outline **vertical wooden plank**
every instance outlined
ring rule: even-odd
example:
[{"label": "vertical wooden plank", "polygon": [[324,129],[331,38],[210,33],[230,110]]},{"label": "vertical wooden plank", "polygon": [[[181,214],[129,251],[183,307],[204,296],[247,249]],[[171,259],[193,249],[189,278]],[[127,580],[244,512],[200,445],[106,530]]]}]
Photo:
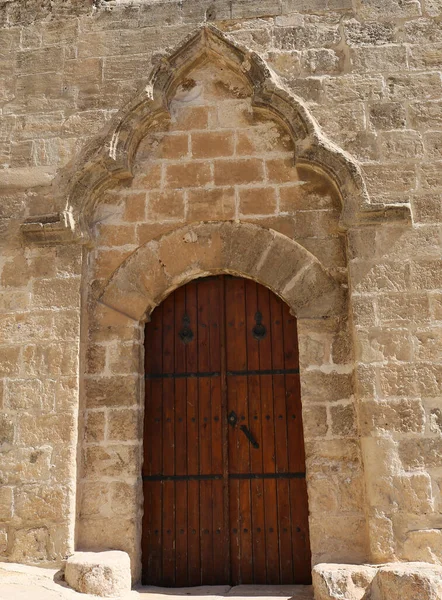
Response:
[{"label": "vertical wooden plank", "polygon": [[[277,493],[278,517],[279,562],[280,584],[289,584],[293,582],[293,564],[291,530],[290,501],[289,479],[278,479],[276,483]],[[285,390],[285,376],[281,374],[273,374],[275,432],[276,450],[276,472],[285,473],[289,472],[288,461],[287,416]],[[284,370],[284,350],[282,301],[273,294],[270,294],[270,304],[272,339],[272,370]]]},{"label": "vertical wooden plank", "polygon": [[[187,481],[176,481],[175,486],[175,527],[176,537],[175,542],[176,568],[175,585],[181,587],[188,585],[187,550],[188,527],[187,516]],[[187,476],[187,422],[186,379],[178,377],[174,379],[175,391],[175,474],[179,476]],[[182,374],[186,372],[186,347],[179,337],[179,333],[182,327],[182,322],[185,311],[185,288],[181,287],[174,292],[175,303],[175,321],[174,325],[175,347],[175,374]]]},{"label": "vertical wooden plank", "polygon": [[[212,419],[211,378],[206,374],[210,373],[210,333],[209,310],[209,291],[213,283],[212,278],[197,280],[198,331],[198,372],[207,376],[198,378],[199,412],[200,470],[202,475],[212,475]],[[213,518],[212,495],[212,481],[203,479],[200,483],[200,521],[201,543],[201,576],[203,584],[212,584],[214,563],[213,552],[213,531],[212,524]]]},{"label": "vertical wooden plank", "polygon": [[[264,488],[262,479],[250,479],[251,507],[251,538],[253,573],[250,581],[259,584],[266,584],[266,578],[265,518],[264,509]],[[255,473],[263,473],[263,457],[260,380],[260,376],[256,374],[247,376],[248,385],[249,407],[248,421],[250,429],[259,444],[259,448],[250,450],[250,472]],[[256,324],[256,314],[258,309],[257,298],[257,284],[250,280],[245,282],[246,302],[246,330],[247,352],[247,370],[252,371],[259,371],[259,346],[261,342],[253,336],[253,329]]]},{"label": "vertical wooden plank", "polygon": [[[228,413],[235,412],[237,419],[236,426],[229,426],[229,473],[244,473],[249,471],[249,443],[239,427],[245,423],[248,412],[247,397],[247,377],[231,374],[235,371],[245,371],[247,367],[247,356],[245,322],[245,287],[243,279],[227,277],[225,282],[226,330],[226,353]],[[240,499],[244,496],[245,491],[239,480],[229,479],[229,488],[231,568],[232,585],[238,584],[243,581],[242,567],[243,563],[242,533],[242,520],[246,516],[242,513],[246,507],[243,497],[243,507]]]},{"label": "vertical wooden plank", "polygon": [[230,492],[229,469],[229,426],[227,417],[228,413],[227,370],[227,360],[226,356],[227,338],[227,318],[225,302],[226,294],[226,277],[222,275],[219,279],[219,287],[218,294],[220,305],[219,315],[220,319],[219,335],[220,343],[220,365],[221,419],[222,453],[222,472],[223,476],[222,483],[223,511],[221,536],[222,534],[222,547],[225,552],[224,582],[228,583],[232,583],[232,566],[230,542],[231,538],[230,523],[230,509],[229,496]]},{"label": "vertical wooden plank", "polygon": [[[143,486],[144,496],[143,541],[142,557],[143,565],[143,583],[157,584],[162,578],[162,489],[161,482],[150,482],[146,481]],[[143,475],[161,474],[162,470],[162,379],[146,379],[146,395],[144,441],[144,454]],[[145,360],[145,371],[148,376],[154,374],[162,374],[162,327],[163,307],[160,306],[153,312],[151,322],[146,325],[145,340],[146,345]]]},{"label": "vertical wooden plank", "polygon": [[[162,580],[164,586],[174,586],[175,582],[175,482],[164,480],[163,485],[163,573]],[[162,398],[163,410],[163,475],[175,475],[175,390],[175,383],[173,378],[167,376],[163,381],[163,394]],[[163,372],[167,374],[174,373],[175,341],[175,301],[173,293],[163,303]]]},{"label": "vertical wooden plank", "polygon": [[[266,550],[267,584],[280,584],[279,567],[278,519],[276,484],[276,479],[264,479],[265,522],[266,526]],[[263,467],[265,473],[276,473],[276,459],[274,412],[273,383],[272,375],[260,375],[261,391],[263,448]],[[272,370],[272,332],[270,316],[269,291],[262,286],[258,286],[258,309],[262,315],[262,322],[267,329],[267,336],[259,342],[260,370]]]},{"label": "vertical wooden plank", "polygon": [[[213,575],[212,584],[224,584],[229,582],[229,553],[227,545],[228,535],[228,524],[224,523],[225,516],[224,512],[224,479],[212,480],[212,496],[210,500],[212,507],[212,535]],[[209,329],[209,371],[214,372],[221,372],[221,329],[223,322],[221,311],[221,295],[223,287],[222,275],[211,279],[207,297]],[[212,467],[212,474],[218,474],[223,475],[224,468],[223,461],[223,425],[222,421],[223,413],[222,399],[221,376],[210,378],[211,415]]]},{"label": "vertical wooden plank", "polygon": [[[200,519],[200,482],[191,479],[188,483],[188,552],[187,556],[188,566],[188,586],[201,585]],[[187,460],[187,474],[200,474],[199,419],[198,378],[187,378],[187,433],[188,437]],[[186,372],[195,373],[198,369],[197,291],[196,282],[192,282],[186,285],[186,313],[189,318],[194,337],[192,341],[186,344]]]}]

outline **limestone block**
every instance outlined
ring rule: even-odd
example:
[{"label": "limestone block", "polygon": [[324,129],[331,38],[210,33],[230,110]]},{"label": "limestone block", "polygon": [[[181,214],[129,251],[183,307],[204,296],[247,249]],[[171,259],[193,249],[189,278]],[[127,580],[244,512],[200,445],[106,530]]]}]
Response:
[{"label": "limestone block", "polygon": [[421,16],[421,3],[417,0],[365,0],[361,7],[359,12],[361,17],[364,19],[371,20],[382,19],[386,14],[390,18],[403,18]]},{"label": "limestone block", "polygon": [[20,346],[4,346],[0,348],[0,377],[10,377],[18,374],[19,368],[20,367],[19,358]]},{"label": "limestone block", "polygon": [[346,103],[360,100],[367,101],[379,100],[382,96],[383,84],[382,77],[375,75],[368,75],[349,74],[338,77],[324,77],[324,92],[328,101],[335,103]]},{"label": "limestone block", "polygon": [[352,375],[347,373],[332,372],[326,373],[319,370],[309,370],[301,374],[301,384],[303,401],[306,403],[315,402],[328,402],[342,400],[349,398],[353,394]]},{"label": "limestone block", "polygon": [[337,472],[346,469],[356,471],[360,466],[361,460],[359,444],[356,440],[350,439],[319,439],[306,441],[306,455],[307,469],[310,474]]},{"label": "limestone block", "polygon": [[375,401],[369,400],[362,402],[361,406],[360,421],[362,435],[385,431],[404,433],[416,433],[423,432],[425,425],[425,412],[420,399],[406,399],[383,401]]},{"label": "limestone block", "polygon": [[412,346],[410,336],[408,330],[380,329],[372,329],[367,332],[358,332],[357,345],[357,355],[360,360],[365,363],[377,362],[394,359],[403,361],[407,361],[411,360],[412,352]]},{"label": "limestone block", "polygon": [[188,205],[188,221],[199,221],[205,218],[210,213],[213,219],[230,219],[234,217],[235,211],[235,195],[234,188],[215,188],[211,189],[200,188],[187,191]]},{"label": "limestone block", "polygon": [[392,129],[399,129],[405,127],[406,123],[405,107],[399,102],[383,102],[381,103],[375,103],[370,106],[369,111],[369,116],[371,124],[376,130],[383,129],[389,130]]},{"label": "limestone block", "polygon": [[342,57],[333,50],[331,49],[308,49],[310,50],[302,51],[301,57],[301,65],[304,71],[309,74],[316,75],[325,73],[328,74],[334,74],[339,73],[342,69]]},{"label": "limestone block", "polygon": [[405,470],[420,469],[425,467],[436,468],[442,467],[442,438],[438,437],[428,438],[421,437],[417,438],[402,439],[399,445],[399,454]]},{"label": "limestone block", "polygon": [[[419,102],[411,103],[409,107],[410,121],[410,125],[414,128],[421,130],[426,130],[439,128],[442,121],[441,108],[441,101],[434,101],[432,102]],[[427,48],[424,46],[421,54],[427,53],[419,60],[418,55],[416,50],[414,50],[414,55],[416,62],[421,63],[424,68],[426,64],[434,61],[435,50]],[[439,49],[439,61],[442,65],[442,49]]]},{"label": "limestone block", "polygon": [[82,593],[94,594],[99,596],[108,597],[117,597],[131,590],[131,583],[130,560],[127,553],[120,551],[106,551],[104,552],[77,552],[67,560],[65,571],[65,578],[67,583],[74,589]]},{"label": "limestone block", "polygon": [[319,564],[314,567],[312,572],[314,592],[316,600],[361,600],[366,597],[366,593],[370,586],[372,581],[378,569],[363,565],[344,565],[328,563],[326,564]]},{"label": "limestone block", "polygon": [[0,519],[3,521],[7,520],[11,518],[13,513],[13,487],[4,487],[3,485],[0,489]]},{"label": "limestone block", "polygon": [[16,515],[23,523],[32,523],[56,521],[62,521],[64,516],[69,513],[69,491],[64,487],[52,485],[31,485],[18,488],[15,494],[15,498],[14,507]]},{"label": "limestone block", "polygon": [[441,0],[426,0],[426,4],[425,4],[428,15],[433,16],[438,16],[442,15],[442,4]]},{"label": "limestone block", "polygon": [[0,415],[0,447],[4,446],[7,447],[14,442],[14,434],[15,428],[14,421],[7,415]]},{"label": "limestone block", "polygon": [[48,445],[34,448],[12,448],[7,452],[2,452],[2,457],[0,463],[0,485],[9,485],[22,483],[24,481],[34,482],[35,481],[48,481],[51,471],[51,461],[52,447]]},{"label": "limestone block", "polygon": [[68,443],[75,438],[77,425],[75,416],[70,412],[66,412],[43,414],[37,416],[29,414],[23,414],[18,423],[18,439],[21,444],[32,446],[57,443]]},{"label": "limestone block", "polygon": [[333,435],[347,437],[356,435],[356,416],[354,406],[351,404],[347,404],[343,405],[338,405],[330,407],[330,411],[332,423],[331,429]]},{"label": "limestone block", "polygon": [[442,568],[438,566],[432,565],[425,563],[394,563],[380,568],[372,586],[372,600],[439,600],[442,596]]},{"label": "limestone block", "polygon": [[393,23],[372,22],[362,23],[355,19],[350,19],[345,22],[344,27],[345,36],[348,44],[351,46],[364,46],[381,45],[391,43],[395,41],[395,29]]},{"label": "limestone block", "polygon": [[423,155],[424,150],[421,137],[417,132],[405,130],[404,131],[384,132],[381,137],[381,152],[385,160],[400,160],[404,158],[408,158],[413,159]]},{"label": "limestone block", "polygon": [[302,27],[284,27],[276,28],[275,33],[275,47],[284,50],[300,50],[318,47],[330,47],[340,42],[340,34],[338,25],[330,25],[320,24],[316,22],[312,22]]},{"label": "limestone block", "polygon": [[354,69],[358,72],[366,72],[393,71],[400,69],[406,59],[406,50],[404,46],[394,45],[385,45],[378,48],[377,47],[351,48],[350,53],[350,58]]},{"label": "limestone block", "polygon": [[401,475],[393,478],[393,484],[395,487],[394,499],[397,503],[400,509],[409,513],[422,514],[433,512],[433,495],[430,476],[426,473],[417,473],[413,474]]},{"label": "limestone block", "polygon": [[304,436],[307,438],[318,437],[322,437],[326,435],[328,430],[326,405],[311,405],[303,407],[303,424]]},{"label": "limestone block", "polygon": [[50,541],[49,532],[46,527],[37,527],[35,528],[16,530],[12,550],[11,559],[16,562],[35,562],[48,560],[50,557]]},{"label": "limestone block", "polygon": [[106,446],[89,446],[85,449],[84,456],[84,468],[85,472],[89,478],[104,476],[114,477],[129,476],[137,476],[140,460],[138,446],[132,445],[127,445],[115,444]]},{"label": "limestone block", "polygon": [[93,410],[93,411],[86,411],[85,430],[84,434],[86,442],[91,443],[104,440],[106,423],[104,411]]},{"label": "limestone block", "polygon": [[88,400],[88,408],[96,408],[114,406],[130,406],[136,404],[138,396],[139,382],[139,377],[130,375],[128,376],[97,377],[86,380],[86,393]]},{"label": "limestone block", "polygon": [[334,560],[344,563],[349,563],[353,561],[360,562],[364,561],[367,554],[367,538],[365,522],[365,516],[354,513],[350,515],[339,514],[339,515],[325,513],[310,519],[310,532],[312,543],[312,552],[314,562],[326,562]]},{"label": "limestone block", "polygon": [[370,550],[372,559],[377,563],[387,562],[396,559],[396,543],[393,531],[393,524],[391,518],[379,511],[376,511],[374,515],[370,516],[367,521],[368,526]]},{"label": "limestone block", "polygon": [[139,410],[125,409],[120,409],[116,410],[109,410],[108,415],[108,439],[112,441],[136,441],[142,437],[142,421]]},{"label": "limestone block", "polygon": [[281,12],[280,2],[275,0],[262,0],[258,3],[250,3],[249,0],[237,0],[232,3],[232,18],[236,19],[243,18],[252,18],[270,16],[279,15]]},{"label": "limestone block", "polygon": [[8,534],[7,529],[3,528],[0,528],[0,553],[6,553],[8,541]]},{"label": "limestone block", "polygon": [[409,531],[403,546],[403,554],[405,559],[412,561],[424,561],[440,565],[442,562],[442,531],[439,529],[421,529],[423,530]]},{"label": "limestone block", "polygon": [[418,99],[426,100],[431,99],[439,99],[441,95],[441,81],[437,73],[412,73],[408,74],[398,73],[385,78],[389,97],[392,101],[408,99],[414,101]]},{"label": "limestone block", "polygon": [[81,488],[80,514],[81,518],[101,515],[105,513],[109,510],[108,503],[109,483],[93,482],[84,482]]},{"label": "limestone block", "polygon": [[[417,323],[421,323],[429,320],[430,316],[429,300],[427,294],[420,293],[414,294],[386,294],[377,299],[378,315],[382,324],[406,324],[408,321]],[[359,298],[354,301],[363,302]],[[364,320],[361,325],[365,324]]]}]

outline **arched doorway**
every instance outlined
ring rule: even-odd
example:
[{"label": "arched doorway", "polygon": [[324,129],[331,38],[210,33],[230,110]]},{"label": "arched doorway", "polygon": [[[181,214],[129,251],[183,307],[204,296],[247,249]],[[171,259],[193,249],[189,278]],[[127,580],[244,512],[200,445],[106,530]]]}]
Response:
[{"label": "arched doorway", "polygon": [[173,587],[212,584],[268,583],[311,583],[311,567],[304,448],[301,409],[296,320],[282,301],[266,288],[253,281],[227,275],[197,279],[174,291],[153,313],[145,333],[146,355],[146,395],[143,474],[144,506],[142,542],[144,583]]}]

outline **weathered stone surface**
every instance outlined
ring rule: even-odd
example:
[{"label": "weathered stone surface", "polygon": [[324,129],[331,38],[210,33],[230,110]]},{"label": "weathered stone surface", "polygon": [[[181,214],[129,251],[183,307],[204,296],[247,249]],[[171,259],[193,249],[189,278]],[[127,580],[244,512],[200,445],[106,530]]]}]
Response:
[{"label": "weathered stone surface", "polygon": [[377,600],[398,600],[402,598],[418,598],[424,600],[435,600],[441,596],[442,592],[442,568],[424,563],[419,563],[399,564],[397,563],[380,568],[376,577],[373,582],[373,588],[372,595]]},{"label": "weathered stone surface", "polygon": [[367,597],[373,580],[377,573],[377,569],[363,565],[359,566],[353,565],[342,565],[330,564],[319,564],[314,567],[312,572],[315,597],[318,600],[340,600],[345,598],[345,600],[362,600]]},{"label": "weathered stone surface", "polygon": [[440,565],[441,563],[442,534],[440,529],[422,529],[424,530],[408,531],[404,545],[404,557],[410,561],[425,561],[429,563]]},{"label": "weathered stone surface", "polygon": [[130,558],[124,551],[115,551],[89,552],[77,552],[67,560],[65,570],[65,577],[66,581],[71,587],[80,592],[105,597],[118,597],[129,591],[131,587]]}]

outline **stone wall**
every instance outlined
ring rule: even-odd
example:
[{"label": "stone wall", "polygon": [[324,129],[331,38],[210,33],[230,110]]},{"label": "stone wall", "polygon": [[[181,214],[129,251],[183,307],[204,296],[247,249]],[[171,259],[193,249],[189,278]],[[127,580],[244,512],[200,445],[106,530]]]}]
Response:
[{"label": "stone wall", "polygon": [[[335,281],[350,289],[349,329],[343,315],[300,325],[300,338],[312,536],[326,534],[327,547],[315,560],[351,561],[442,560],[440,485],[442,469],[441,354],[442,328],[441,209],[442,4],[437,0],[346,0],[184,1],[178,2],[78,1],[28,2],[0,1],[0,270],[0,406],[0,546],[4,560],[57,564],[75,549],[75,520],[78,545],[90,547],[98,534],[101,545],[116,545],[111,521],[131,532],[127,548],[136,563],[139,544],[139,489],[142,322],[96,303],[113,272],[140,247],[185,225],[205,220],[250,222],[279,233],[309,250]],[[69,243],[79,237],[73,223],[88,192],[83,180],[73,199],[65,191],[98,148],[112,147],[112,135],[131,101],[145,88],[150,71],[205,22],[228,34],[231,41],[258,53],[279,78],[278,85],[297,96],[335,148],[340,147],[360,168],[372,204],[382,208],[368,225],[351,218],[345,232],[340,216],[344,191],[316,168],[294,167],[291,157],[302,149],[286,126],[267,111],[252,109],[252,91],[244,77],[217,61],[196,65],[176,87],[167,113],[161,112],[142,141],[131,166],[134,176],[106,191],[97,185],[91,208],[85,215],[88,244]],[[413,224],[388,219],[388,206],[411,205]],[[81,451],[76,462],[78,431]],[[336,515],[324,523],[323,513]]]}]

